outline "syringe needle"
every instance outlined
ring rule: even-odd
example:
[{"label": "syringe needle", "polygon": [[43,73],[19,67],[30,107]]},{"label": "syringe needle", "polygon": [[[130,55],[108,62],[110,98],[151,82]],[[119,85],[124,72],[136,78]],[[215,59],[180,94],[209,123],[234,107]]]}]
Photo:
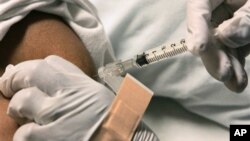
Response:
[{"label": "syringe needle", "polygon": [[110,87],[111,87],[114,92],[118,92],[117,91],[122,81],[122,79],[121,75],[125,75],[126,71],[132,68],[139,68],[144,67],[149,65],[166,59],[177,55],[187,51],[187,47],[185,44],[185,40],[181,40],[180,42],[176,43],[168,44],[164,44],[160,46],[146,51],[142,53],[137,55],[133,58],[123,61],[119,60],[112,63],[106,65],[98,69],[98,77],[103,81]]}]

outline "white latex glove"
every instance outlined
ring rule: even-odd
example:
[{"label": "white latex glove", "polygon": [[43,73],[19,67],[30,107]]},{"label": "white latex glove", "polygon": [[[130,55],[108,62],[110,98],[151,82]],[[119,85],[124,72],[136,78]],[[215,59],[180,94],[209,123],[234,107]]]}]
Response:
[{"label": "white latex glove", "polygon": [[101,84],[95,81],[90,78],[74,65],[63,59],[55,56],[50,56],[43,60],[36,60],[24,62],[14,66],[8,66],[0,81],[1,90],[6,97],[13,97],[10,102],[8,109],[8,114],[22,126],[18,129],[14,136],[14,141],[88,141],[100,124],[105,116],[108,108],[112,102],[114,95],[111,91]]},{"label": "white latex glove", "polygon": [[242,92],[247,85],[248,80],[247,75],[244,69],[245,58],[249,53],[250,47],[246,47],[250,42],[250,1],[242,0],[188,0],[187,18],[188,18],[187,46],[192,53],[200,56],[207,70],[212,76],[218,80],[222,81],[229,89],[236,92]]},{"label": "white latex glove", "polygon": [[[84,141],[88,141],[100,124],[106,115],[108,108],[112,102],[114,95],[111,91],[101,84],[91,79],[79,69],[68,61],[56,56],[50,56],[42,60],[27,61],[14,66],[9,65],[0,80],[0,89],[6,97],[13,97],[10,102],[8,109],[8,114],[22,126],[18,129],[14,136],[14,141]],[[140,125],[136,132],[133,140],[156,141],[158,140],[155,134],[143,124]]]}]

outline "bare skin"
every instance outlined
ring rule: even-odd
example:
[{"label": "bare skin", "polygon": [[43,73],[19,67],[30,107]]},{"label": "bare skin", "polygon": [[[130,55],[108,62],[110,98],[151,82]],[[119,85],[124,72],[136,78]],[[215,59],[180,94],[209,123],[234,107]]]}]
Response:
[{"label": "bare skin", "polygon": [[[2,75],[5,69],[8,64],[16,64],[28,60],[37,59],[41,59],[46,57],[50,55],[57,55],[62,57],[76,65],[85,72],[88,76],[93,76],[96,74],[94,66],[90,56],[84,45],[78,37],[70,27],[59,18],[55,16],[39,12],[33,11],[24,19],[11,27],[7,34],[4,38],[0,43],[0,75]],[[6,141],[12,141],[13,136],[15,132],[18,128],[18,126],[6,113],[7,108],[8,106],[9,100],[0,95],[0,139]]]}]

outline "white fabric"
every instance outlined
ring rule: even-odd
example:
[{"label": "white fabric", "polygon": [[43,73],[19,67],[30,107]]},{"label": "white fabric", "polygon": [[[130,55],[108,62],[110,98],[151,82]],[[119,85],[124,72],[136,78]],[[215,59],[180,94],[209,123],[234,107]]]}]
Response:
[{"label": "white fabric", "polygon": [[23,62],[15,66],[8,66],[0,81],[0,91],[7,97],[12,98],[8,107],[8,114],[17,122],[21,125],[16,132],[13,141],[43,141],[47,140],[60,141],[64,140],[69,141],[88,141],[99,126],[107,114],[108,109],[114,98],[114,93],[101,84],[95,81],[89,77],[78,68],[71,63],[57,56],[50,56],[42,60],[35,60]]},{"label": "white fabric", "polygon": [[31,10],[44,11],[42,12],[50,13],[61,16],[71,27],[78,35],[83,42],[84,42],[86,47],[90,53],[92,57],[97,68],[108,62],[110,62],[114,59],[110,45],[109,41],[104,34],[103,27],[96,14],[96,10],[88,0],[29,0],[0,0],[0,40],[2,39],[10,27],[15,23],[19,21],[25,17]]},{"label": "white fabric", "polygon": [[[227,127],[231,124],[250,124],[250,101],[250,88],[249,86],[239,95],[226,89],[224,85],[212,78],[206,71],[201,61],[189,53],[187,53],[170,59],[164,62],[150,66],[144,69],[131,71],[138,79],[154,91],[156,95],[166,97],[174,98],[186,108],[191,111]],[[166,42],[176,41],[185,37],[187,27],[186,26],[186,1],[184,0],[173,1],[159,0],[135,0],[131,1],[123,0],[91,0],[97,8],[99,12],[99,15],[110,38],[116,55],[118,59],[126,59],[131,57],[138,53]],[[250,73],[249,58],[246,59],[246,71]],[[158,117],[153,120],[159,120]]]}]

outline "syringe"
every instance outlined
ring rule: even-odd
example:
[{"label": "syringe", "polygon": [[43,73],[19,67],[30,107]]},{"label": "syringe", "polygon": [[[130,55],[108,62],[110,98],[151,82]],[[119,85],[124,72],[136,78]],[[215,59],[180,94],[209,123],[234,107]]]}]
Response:
[{"label": "syringe", "polygon": [[176,43],[166,43],[161,45],[157,47],[143,52],[144,53],[139,54],[132,58],[124,61],[119,60],[112,63],[106,65],[98,69],[98,77],[105,81],[108,77],[120,76],[124,74],[128,69],[135,68],[141,68],[149,65],[166,59],[177,55],[187,51],[187,47],[184,39],[183,39]]}]

